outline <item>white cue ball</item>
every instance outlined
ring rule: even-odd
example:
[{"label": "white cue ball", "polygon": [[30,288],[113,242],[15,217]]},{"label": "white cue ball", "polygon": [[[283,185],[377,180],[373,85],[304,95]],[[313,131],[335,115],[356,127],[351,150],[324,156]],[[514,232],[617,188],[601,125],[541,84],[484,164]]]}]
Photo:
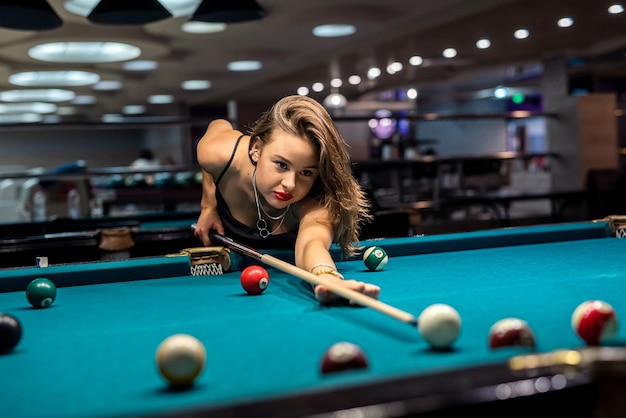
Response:
[{"label": "white cue ball", "polygon": [[432,348],[439,349],[449,349],[457,338],[461,329],[461,318],[458,312],[450,306],[445,304],[433,304],[423,310],[418,319],[418,329],[423,338]]},{"label": "white cue ball", "polygon": [[204,368],[206,360],[206,353],[204,345],[196,338],[187,334],[176,334],[167,338],[161,342],[156,351],[156,361],[159,371],[172,387],[183,387],[192,385],[195,380]]}]

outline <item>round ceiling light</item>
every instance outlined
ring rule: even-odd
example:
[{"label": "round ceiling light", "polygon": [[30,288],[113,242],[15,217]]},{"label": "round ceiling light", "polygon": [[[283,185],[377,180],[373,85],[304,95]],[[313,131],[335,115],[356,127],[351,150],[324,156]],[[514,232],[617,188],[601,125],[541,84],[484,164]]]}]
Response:
[{"label": "round ceiling light", "polygon": [[[190,16],[198,7],[202,0],[159,0],[162,5],[175,17],[186,16]],[[67,11],[80,16],[87,17],[96,6],[100,0],[65,0],[64,7]]]},{"label": "round ceiling light", "polygon": [[141,49],[133,45],[117,42],[95,41],[81,42],[77,41],[75,42],[54,42],[41,44],[30,48],[28,54],[31,58],[46,62],[75,63],[104,63],[126,61],[134,59],[141,55]]},{"label": "round ceiling light", "polygon": [[317,37],[340,37],[352,35],[356,32],[356,28],[354,25],[346,24],[326,24],[324,25],[320,25],[313,28],[313,35]]},{"label": "round ceiling light", "polygon": [[73,100],[76,95],[73,91],[60,89],[29,89],[27,90],[12,90],[0,92],[0,101],[9,102],[38,102],[36,101],[45,102],[60,102]]},{"label": "round ceiling light", "polygon": [[31,71],[12,74],[9,78],[9,82],[14,85],[23,86],[56,87],[60,87],[83,86],[95,84],[100,80],[99,74],[82,71],[68,70],[66,71]]}]

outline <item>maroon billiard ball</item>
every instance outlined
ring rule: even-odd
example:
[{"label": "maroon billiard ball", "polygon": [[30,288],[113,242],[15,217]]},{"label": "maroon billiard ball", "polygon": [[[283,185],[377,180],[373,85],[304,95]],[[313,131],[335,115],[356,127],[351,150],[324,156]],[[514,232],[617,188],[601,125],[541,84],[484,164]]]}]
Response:
[{"label": "maroon billiard ball", "polygon": [[358,345],[348,342],[337,342],[328,348],[323,355],[320,368],[322,374],[326,374],[350,370],[361,369],[365,369],[369,367],[369,362],[365,353]]},{"label": "maroon billiard ball", "polygon": [[256,265],[252,265],[245,268],[240,275],[240,282],[243,289],[250,295],[258,295],[265,291],[269,284],[270,280],[268,272],[263,267]]},{"label": "maroon billiard ball", "polygon": [[603,340],[615,336],[618,326],[618,319],[614,308],[609,304],[603,301],[597,300],[589,300],[582,303],[574,310],[571,320],[572,326],[577,335],[588,345],[600,345]]},{"label": "maroon billiard ball", "polygon": [[516,318],[506,318],[498,321],[492,325],[489,334],[489,345],[490,349],[495,349],[505,347],[526,347],[534,349],[536,345],[536,339],[532,330],[526,321]]}]

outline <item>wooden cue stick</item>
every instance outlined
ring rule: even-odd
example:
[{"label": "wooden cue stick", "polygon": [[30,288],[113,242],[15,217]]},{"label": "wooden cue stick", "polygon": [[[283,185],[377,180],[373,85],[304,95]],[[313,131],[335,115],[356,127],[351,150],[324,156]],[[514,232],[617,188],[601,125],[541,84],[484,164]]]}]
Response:
[{"label": "wooden cue stick", "polygon": [[[216,233],[212,231],[209,235],[212,242],[224,245],[238,252],[251,257],[284,272],[293,275],[313,284],[323,284],[334,293],[363,306],[369,307],[397,320],[416,326],[418,321],[413,315],[366,295],[339,285],[336,281],[317,276],[305,270],[270,255],[261,252],[243,244],[237,242],[232,239]],[[194,223],[191,228],[196,228]]]}]

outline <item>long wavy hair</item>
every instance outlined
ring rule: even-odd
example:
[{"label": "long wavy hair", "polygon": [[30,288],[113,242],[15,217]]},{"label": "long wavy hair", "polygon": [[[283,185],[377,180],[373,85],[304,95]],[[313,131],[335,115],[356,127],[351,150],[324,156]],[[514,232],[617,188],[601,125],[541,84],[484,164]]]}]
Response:
[{"label": "long wavy hair", "polygon": [[[353,175],[347,144],[338,131],[331,117],[319,102],[306,96],[286,96],[280,100],[259,118],[249,130],[250,138],[258,138],[264,143],[268,142],[271,132],[275,129],[280,129],[291,135],[307,139],[318,151],[320,173],[308,195],[319,201],[330,213],[329,224],[333,232],[333,241],[340,246],[344,257],[354,256],[358,249],[359,237],[362,224],[371,221],[370,203],[360,185]],[[250,141],[251,147],[254,141]]]}]

